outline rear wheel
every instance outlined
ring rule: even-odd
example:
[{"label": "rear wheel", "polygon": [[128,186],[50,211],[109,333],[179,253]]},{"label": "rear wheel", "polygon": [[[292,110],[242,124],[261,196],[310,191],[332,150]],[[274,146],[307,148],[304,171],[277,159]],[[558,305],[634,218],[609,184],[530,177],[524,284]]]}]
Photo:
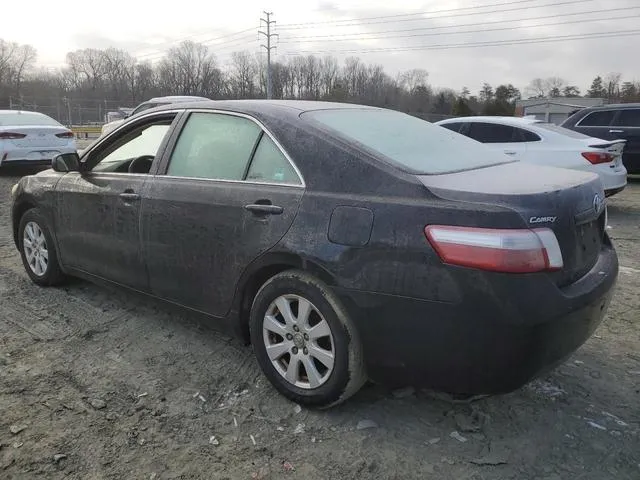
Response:
[{"label": "rear wheel", "polygon": [[273,277],[264,284],[255,297],[251,311],[250,324],[251,339],[258,362],[266,376],[279,392],[295,402],[311,406],[329,407],[342,402],[358,391],[366,380],[361,346],[354,327],[346,311],[337,298],[324,283],[312,276],[300,271],[287,271]]},{"label": "rear wheel", "polygon": [[46,221],[38,209],[34,208],[26,212],[21,219],[18,232],[19,248],[24,266],[28,275],[34,283],[44,286],[59,285],[65,278],[58,262],[55,246]]}]

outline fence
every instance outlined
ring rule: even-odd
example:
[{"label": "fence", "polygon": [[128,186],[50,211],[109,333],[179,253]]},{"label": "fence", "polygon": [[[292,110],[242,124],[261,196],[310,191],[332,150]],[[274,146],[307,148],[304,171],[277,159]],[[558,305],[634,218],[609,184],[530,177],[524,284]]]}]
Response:
[{"label": "fence", "polygon": [[79,99],[60,97],[24,97],[9,97],[5,99],[0,99],[0,109],[5,108],[13,110],[26,110],[39,112],[49,116],[66,126],[70,127],[74,125],[101,125],[105,123],[105,119],[107,112],[116,110],[123,106],[121,102],[103,99],[104,100]]}]

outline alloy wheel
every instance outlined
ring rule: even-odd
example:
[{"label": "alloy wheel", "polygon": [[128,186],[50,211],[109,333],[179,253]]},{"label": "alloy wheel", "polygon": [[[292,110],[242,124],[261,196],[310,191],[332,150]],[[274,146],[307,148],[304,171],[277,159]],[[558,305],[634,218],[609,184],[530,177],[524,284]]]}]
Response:
[{"label": "alloy wheel", "polygon": [[275,299],[268,308],[263,320],[263,337],[267,354],[277,372],[291,384],[303,389],[314,389],[324,384],[333,372],[335,360],[335,346],[330,326],[316,307],[308,300],[298,295],[282,295]]},{"label": "alloy wheel", "polygon": [[23,243],[24,253],[28,264],[32,272],[38,276],[43,276],[47,270],[49,259],[49,254],[44,233],[37,223],[31,221],[25,225],[23,237]]}]

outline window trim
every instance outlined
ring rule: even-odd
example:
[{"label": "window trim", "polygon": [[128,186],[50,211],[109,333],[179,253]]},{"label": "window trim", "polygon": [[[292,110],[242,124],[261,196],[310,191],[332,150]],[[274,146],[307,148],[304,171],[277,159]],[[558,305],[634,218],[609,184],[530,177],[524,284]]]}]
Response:
[{"label": "window trim", "polygon": [[[264,124],[252,116],[244,113],[217,109],[190,109],[185,111],[184,115],[176,126],[175,136],[172,135],[163,156],[163,161],[155,175],[165,178],[214,182],[265,185],[283,187],[306,188],[306,183],[302,174],[295,163],[280,143]],[[268,135],[292,167],[299,179],[300,184],[292,184],[273,182],[264,182],[245,180],[217,179],[209,178],[167,175],[169,163],[179,138],[188,120],[193,113],[199,113],[220,114],[244,118],[254,122],[261,130],[257,140],[252,149],[247,166],[247,172],[250,167],[258,144],[264,134]]]},{"label": "window trim", "polygon": [[609,108],[610,109],[600,109],[589,112],[580,119],[575,125],[575,127],[592,128],[607,128],[615,125],[582,125],[582,122],[590,116],[596,113],[609,112],[613,112],[613,116],[611,122],[615,120],[618,115],[618,110]]},{"label": "window trim", "polygon": [[[131,120],[127,119],[115,129],[111,131],[84,150],[80,156],[81,175],[96,175],[117,173],[117,175],[138,176],[145,176],[149,177],[157,175],[160,168],[168,146],[172,138],[174,130],[180,123],[185,110],[177,108],[157,112],[147,113],[143,113]],[[144,124],[170,115],[174,115],[167,134],[161,143],[149,173],[144,174],[124,172],[96,172],[85,169],[90,157],[96,150],[100,150],[103,145],[110,138],[130,128],[134,129]]]}]

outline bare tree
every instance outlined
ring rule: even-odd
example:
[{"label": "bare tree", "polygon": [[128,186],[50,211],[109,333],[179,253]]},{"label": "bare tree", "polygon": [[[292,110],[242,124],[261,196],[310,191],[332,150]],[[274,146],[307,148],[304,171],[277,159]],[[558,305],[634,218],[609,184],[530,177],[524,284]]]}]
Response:
[{"label": "bare tree", "polygon": [[606,95],[608,99],[616,99],[620,97],[620,85],[622,74],[613,72],[607,75],[605,81]]},{"label": "bare tree", "polygon": [[525,90],[526,95],[530,97],[543,98],[547,96],[548,87],[548,83],[544,79],[540,78],[534,78],[530,83]]},{"label": "bare tree", "polygon": [[79,50],[67,53],[67,63],[71,72],[76,79],[76,84],[82,77],[86,81],[92,91],[96,91],[102,84],[107,74],[107,66],[105,56],[102,50],[88,48],[88,49]]},{"label": "bare tree", "polygon": [[14,56],[12,74],[12,79],[16,94],[21,94],[21,87],[27,73],[33,69],[37,57],[37,53],[34,47],[30,45],[19,45],[15,51]]},{"label": "bare tree", "polygon": [[257,66],[255,60],[248,51],[242,52],[233,52],[230,72],[231,90],[233,95],[237,98],[249,98],[255,95],[256,87],[256,78]]},{"label": "bare tree", "polygon": [[427,86],[428,72],[423,69],[415,68],[402,73],[399,76],[399,82],[401,87],[405,89],[410,93],[414,92],[418,87],[422,87]]}]

